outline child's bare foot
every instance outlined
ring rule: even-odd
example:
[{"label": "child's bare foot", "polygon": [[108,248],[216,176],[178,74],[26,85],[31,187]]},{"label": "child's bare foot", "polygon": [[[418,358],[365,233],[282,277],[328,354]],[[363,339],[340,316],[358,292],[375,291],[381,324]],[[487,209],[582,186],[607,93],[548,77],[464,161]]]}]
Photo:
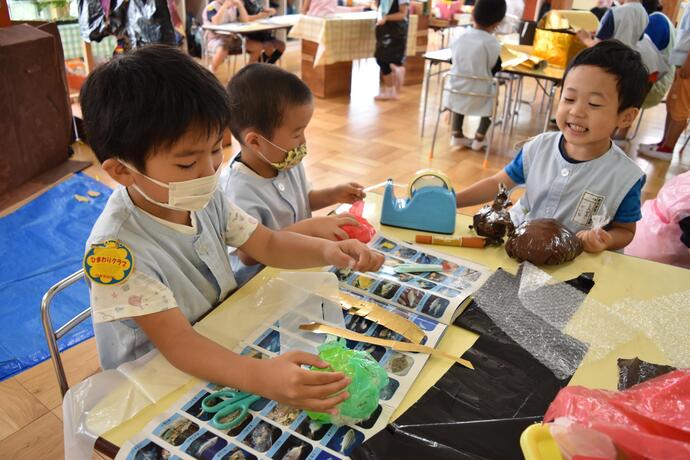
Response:
[{"label": "child's bare foot", "polygon": [[389,87],[383,87],[380,91],[379,95],[375,96],[375,100],[379,101],[392,100],[398,100],[399,98],[396,91],[394,85]]}]

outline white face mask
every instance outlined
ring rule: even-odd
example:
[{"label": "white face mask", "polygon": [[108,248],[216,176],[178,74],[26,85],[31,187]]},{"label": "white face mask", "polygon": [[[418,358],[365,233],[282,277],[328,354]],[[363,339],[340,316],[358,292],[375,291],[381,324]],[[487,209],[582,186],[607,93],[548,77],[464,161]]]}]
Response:
[{"label": "white face mask", "polygon": [[165,208],[181,211],[198,211],[204,208],[208,204],[217,188],[222,167],[219,167],[213,175],[185,181],[165,183],[152,178],[142,173],[127,163],[120,161],[124,166],[140,175],[159,186],[168,189],[168,203],[159,202],[150,197],[134,183],[132,187],[136,190],[147,200],[152,203]]}]

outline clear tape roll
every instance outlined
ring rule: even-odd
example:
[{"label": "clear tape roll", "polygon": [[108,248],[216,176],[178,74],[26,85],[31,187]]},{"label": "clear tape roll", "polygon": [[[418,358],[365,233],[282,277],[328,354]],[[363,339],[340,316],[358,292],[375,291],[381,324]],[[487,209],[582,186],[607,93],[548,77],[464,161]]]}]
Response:
[{"label": "clear tape roll", "polygon": [[452,188],[452,184],[447,175],[438,170],[432,169],[424,169],[419,171],[418,171],[409,183],[408,190],[408,196],[412,197],[416,191],[424,187],[437,186],[445,187],[446,189],[451,190]]}]

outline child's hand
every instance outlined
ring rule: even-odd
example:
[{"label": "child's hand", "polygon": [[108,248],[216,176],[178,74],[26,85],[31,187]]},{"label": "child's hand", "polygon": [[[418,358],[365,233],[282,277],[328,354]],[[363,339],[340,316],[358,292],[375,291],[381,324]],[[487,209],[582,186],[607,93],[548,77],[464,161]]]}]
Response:
[{"label": "child's hand", "polygon": [[261,368],[261,385],[258,392],[265,397],[296,408],[336,414],[335,406],[348,398],[349,394],[345,390],[352,380],[340,372],[322,372],[312,371],[302,368],[301,365],[310,365],[320,368],[327,368],[329,364],[320,360],[318,356],[300,351],[291,351],[277,357],[260,362]]},{"label": "child's hand", "polygon": [[383,17],[379,19],[378,20],[376,24],[377,26],[381,26],[385,24],[386,23],[386,19],[387,18]]},{"label": "child's hand", "polygon": [[346,203],[350,204],[365,198],[366,194],[363,190],[363,186],[354,182],[343,184],[334,187],[332,194],[332,201],[335,203]]},{"label": "child's hand", "polygon": [[582,29],[581,29],[576,32],[576,36],[584,43],[592,39],[592,35],[589,31]]},{"label": "child's hand", "polygon": [[370,249],[365,245],[357,240],[351,239],[335,242],[327,245],[324,255],[327,264],[331,264],[339,268],[348,268],[363,272],[368,271],[378,271],[384,261],[384,255]]},{"label": "child's hand", "polygon": [[272,16],[276,14],[276,10],[273,8],[267,8],[262,11],[267,15],[265,16]]},{"label": "child's hand", "polygon": [[333,241],[347,240],[350,236],[340,227],[347,225],[360,226],[359,222],[351,215],[346,213],[344,214],[320,217],[316,217],[309,219],[309,234],[315,237],[327,239]]},{"label": "child's hand", "polygon": [[609,247],[613,241],[612,234],[601,228],[591,230],[581,231],[577,233],[577,237],[581,240],[585,251],[591,253],[597,253],[601,252]]}]

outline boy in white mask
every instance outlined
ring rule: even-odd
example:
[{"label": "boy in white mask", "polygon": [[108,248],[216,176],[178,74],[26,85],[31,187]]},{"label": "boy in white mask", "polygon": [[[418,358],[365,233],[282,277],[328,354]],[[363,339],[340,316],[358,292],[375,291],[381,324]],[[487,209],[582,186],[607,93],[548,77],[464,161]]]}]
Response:
[{"label": "boy in white mask", "polygon": [[306,371],[303,364],[327,367],[314,354],[291,352],[266,361],[239,355],[197,333],[190,325],[226,298],[237,287],[227,256],[227,245],[239,247],[253,258],[277,267],[296,268],[334,264],[340,267],[354,265],[363,270],[378,269],[383,259],[354,240],[335,242],[287,232],[272,232],[227,200],[217,187],[222,161],[221,139],[228,122],[229,105],[228,96],[213,74],[174,48],[151,45],[115,59],[93,71],[81,89],[81,103],[88,140],[106,172],[122,186],[115,189],[88,240],[83,266],[90,286],[93,320],[102,367],[108,369],[141,356],[155,347],[177,368],[196,377],[259,395],[299,408],[330,411],[348,395],[344,393],[333,396],[349,384],[344,374]]},{"label": "boy in white mask", "polygon": [[[356,183],[347,183],[324,189],[313,189],[307,178],[302,160],[307,153],[305,132],[314,112],[312,93],[300,78],[278,67],[262,64],[254,64],[245,67],[233,77],[228,86],[230,101],[230,128],[242,147],[220,179],[227,198],[271,230],[286,230],[335,241],[347,239],[348,235],[341,227],[346,224],[358,225],[357,221],[349,215],[312,217],[312,212],[338,203],[351,203],[365,197],[362,186]],[[231,254],[231,262],[238,284],[243,285],[264,266],[241,250]]]}]

